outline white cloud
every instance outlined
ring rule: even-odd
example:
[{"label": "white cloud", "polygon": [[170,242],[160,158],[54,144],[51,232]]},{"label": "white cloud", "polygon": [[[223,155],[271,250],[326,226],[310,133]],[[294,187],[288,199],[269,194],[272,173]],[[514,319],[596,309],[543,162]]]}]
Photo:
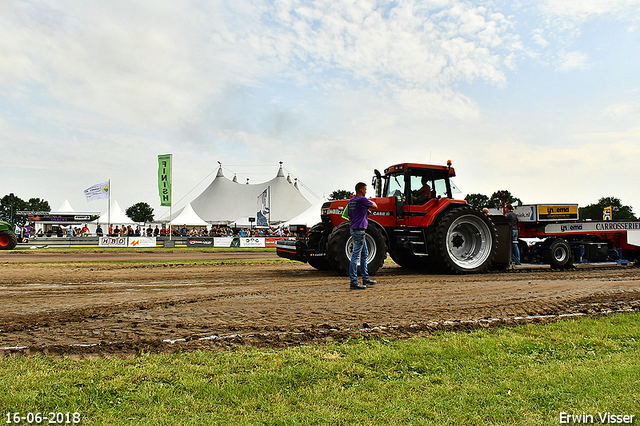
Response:
[{"label": "white cloud", "polygon": [[575,51],[571,52],[564,52],[558,57],[557,62],[556,71],[567,72],[575,70],[585,70],[590,66],[589,61],[588,55],[582,52]]},{"label": "white cloud", "polygon": [[600,116],[616,120],[629,119],[636,119],[640,118],[640,101],[630,101],[611,105],[605,108],[600,112]]},{"label": "white cloud", "polygon": [[517,37],[510,33],[507,20],[500,13],[491,13],[483,7],[475,7],[465,2],[440,2],[436,4],[415,4],[411,2],[401,2],[391,7],[380,6],[374,1],[341,2],[325,1],[311,4],[304,2],[276,2],[274,15],[280,19],[280,24],[267,33],[273,38],[274,49],[286,63],[299,65],[297,70],[288,69],[288,73],[299,74],[345,73],[367,83],[391,81],[403,87],[438,88],[459,80],[471,82],[480,79],[496,84],[503,84],[505,77],[500,68],[503,52],[509,53]]},{"label": "white cloud", "polygon": [[637,22],[640,20],[640,1],[636,0],[544,0],[540,5],[542,12],[551,19],[555,19],[563,21],[566,26],[575,26],[599,16],[608,16],[622,21]]},{"label": "white cloud", "polygon": [[541,47],[546,47],[550,45],[550,42],[545,39],[544,34],[544,30],[542,29],[537,29],[533,31],[532,39],[535,43]]}]

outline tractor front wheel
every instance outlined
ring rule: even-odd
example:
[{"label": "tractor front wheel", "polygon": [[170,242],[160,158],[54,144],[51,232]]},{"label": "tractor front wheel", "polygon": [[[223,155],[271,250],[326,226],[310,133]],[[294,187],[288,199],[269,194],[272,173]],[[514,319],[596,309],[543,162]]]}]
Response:
[{"label": "tractor front wheel", "polygon": [[327,233],[325,232],[323,223],[318,223],[309,230],[308,241],[308,247],[322,253],[325,253],[325,257],[318,256],[316,257],[308,257],[308,264],[320,271],[330,270],[331,266],[326,256]]},{"label": "tractor front wheel", "polygon": [[[353,239],[350,234],[350,222],[343,222],[332,230],[327,243],[327,258],[332,267],[340,274],[344,276],[349,276],[349,268],[353,247]],[[369,275],[375,275],[382,266],[386,257],[386,245],[384,237],[380,231],[373,225],[370,222],[365,234],[365,242],[368,250],[367,267]]]}]

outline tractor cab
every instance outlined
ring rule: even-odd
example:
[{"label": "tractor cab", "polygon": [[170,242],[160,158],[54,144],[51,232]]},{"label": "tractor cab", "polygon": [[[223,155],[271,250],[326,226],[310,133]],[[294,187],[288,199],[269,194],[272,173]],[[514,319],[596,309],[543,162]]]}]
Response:
[{"label": "tractor cab", "polygon": [[453,199],[453,194],[462,192],[452,183],[450,178],[455,176],[455,171],[451,166],[451,162],[446,166],[409,163],[405,163],[392,166],[384,170],[384,175],[376,170],[372,185],[375,190],[376,197],[387,197],[395,199],[396,206],[395,210],[398,217],[402,217],[405,213],[420,209],[432,200]]}]

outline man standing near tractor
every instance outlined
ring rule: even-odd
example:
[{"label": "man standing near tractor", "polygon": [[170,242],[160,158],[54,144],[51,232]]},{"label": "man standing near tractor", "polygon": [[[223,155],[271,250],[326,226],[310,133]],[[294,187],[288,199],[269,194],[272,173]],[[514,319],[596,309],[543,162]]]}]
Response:
[{"label": "man standing near tractor", "polygon": [[[376,281],[371,280],[368,273],[367,263],[368,251],[365,240],[365,235],[368,225],[368,211],[370,208],[377,209],[378,207],[376,203],[366,198],[367,185],[360,181],[355,187],[356,195],[350,199],[347,207],[350,223],[350,231],[353,241],[353,246],[349,271],[351,289],[365,289],[369,286],[376,284]],[[363,279],[362,283],[358,283],[357,273],[358,261],[360,261],[361,274]]]}]

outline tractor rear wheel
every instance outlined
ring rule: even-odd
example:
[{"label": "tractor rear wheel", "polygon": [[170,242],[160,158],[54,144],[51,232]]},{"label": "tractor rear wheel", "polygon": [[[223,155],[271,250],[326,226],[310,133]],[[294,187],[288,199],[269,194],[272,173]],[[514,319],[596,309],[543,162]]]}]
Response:
[{"label": "tractor rear wheel", "polygon": [[[343,222],[332,230],[327,243],[327,257],[330,264],[340,275],[348,276],[353,246],[353,239],[350,234],[350,222]],[[370,223],[365,234],[365,241],[367,245],[368,254],[367,261],[367,267],[369,275],[375,275],[380,268],[382,267],[387,254],[385,240],[382,234],[375,226]]]},{"label": "tractor rear wheel", "polygon": [[16,247],[17,243],[17,239],[16,235],[12,232],[7,230],[2,230],[0,233],[0,250],[11,250]]},{"label": "tractor rear wheel", "polygon": [[325,253],[325,257],[309,257],[308,260],[309,265],[321,271],[330,270],[331,266],[326,257],[327,233],[325,232],[323,223],[318,223],[309,230],[308,239],[308,247],[322,253]]},{"label": "tractor rear wheel", "polygon": [[497,232],[495,227],[488,217],[481,212],[469,206],[462,206],[451,210],[444,215],[437,224],[429,242],[429,255],[435,257],[433,260],[443,272],[459,274],[485,272],[489,267],[497,252]]}]

